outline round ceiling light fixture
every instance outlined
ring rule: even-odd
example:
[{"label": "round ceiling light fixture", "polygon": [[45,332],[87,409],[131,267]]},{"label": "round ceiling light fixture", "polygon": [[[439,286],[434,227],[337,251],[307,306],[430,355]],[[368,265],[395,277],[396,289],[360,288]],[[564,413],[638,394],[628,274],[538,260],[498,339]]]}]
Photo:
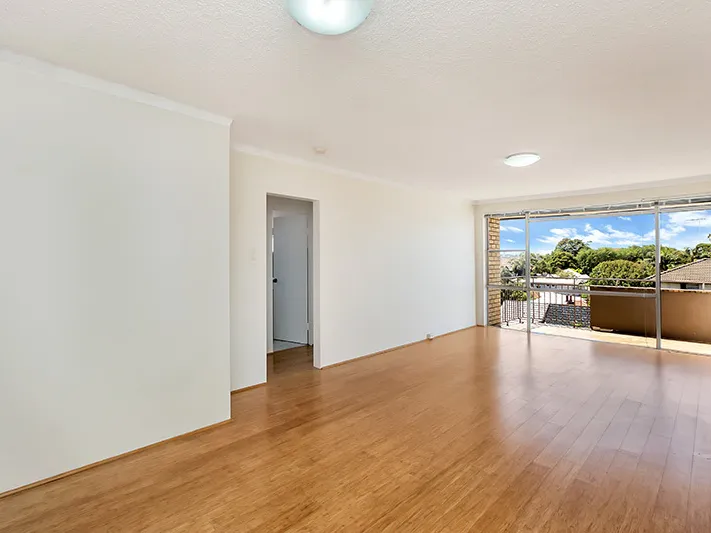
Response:
[{"label": "round ceiling light fixture", "polygon": [[505,158],[504,163],[509,166],[514,167],[524,167],[529,166],[540,161],[541,157],[538,153],[517,153],[508,156]]},{"label": "round ceiling light fixture", "polygon": [[287,8],[291,16],[301,25],[313,32],[325,35],[338,35],[349,32],[363,23],[370,14],[374,0],[287,0]]}]

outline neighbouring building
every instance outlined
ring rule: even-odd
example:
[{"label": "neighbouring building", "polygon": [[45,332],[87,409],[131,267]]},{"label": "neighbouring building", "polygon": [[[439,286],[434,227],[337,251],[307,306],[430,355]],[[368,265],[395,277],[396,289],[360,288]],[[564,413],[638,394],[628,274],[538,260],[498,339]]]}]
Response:
[{"label": "neighbouring building", "polygon": [[662,288],[671,289],[711,290],[711,258],[706,258],[684,265],[669,270],[661,274]]}]

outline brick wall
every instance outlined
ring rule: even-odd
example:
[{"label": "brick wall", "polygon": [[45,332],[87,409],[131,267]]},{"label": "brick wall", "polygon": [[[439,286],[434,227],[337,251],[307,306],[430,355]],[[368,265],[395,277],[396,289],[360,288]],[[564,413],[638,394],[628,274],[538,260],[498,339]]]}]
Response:
[{"label": "brick wall", "polygon": [[[501,291],[492,289],[488,293],[488,325],[501,325]],[[501,262],[500,253],[490,253],[487,258],[488,262],[488,284],[501,284]],[[500,219],[490,217],[488,220],[488,249],[500,249]]]}]

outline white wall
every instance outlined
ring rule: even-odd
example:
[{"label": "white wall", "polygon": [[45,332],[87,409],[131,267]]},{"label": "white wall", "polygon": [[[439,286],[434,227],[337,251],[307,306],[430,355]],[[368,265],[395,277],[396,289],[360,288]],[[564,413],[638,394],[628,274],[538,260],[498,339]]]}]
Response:
[{"label": "white wall", "polygon": [[512,213],[527,210],[550,209],[563,209],[612,204],[633,203],[637,201],[646,201],[698,195],[707,196],[711,190],[711,176],[700,176],[689,179],[676,180],[662,186],[629,188],[623,190],[600,192],[591,192],[581,195],[562,195],[554,197],[500,200],[493,202],[483,202],[475,206],[476,266],[476,317],[479,325],[484,325],[486,321],[485,305],[486,295],[486,231],[484,220],[485,214]]},{"label": "white wall", "polygon": [[[272,353],[274,340],[273,333],[273,286],[272,281],[273,277],[271,247],[272,240],[273,222],[275,216],[282,216],[292,214],[306,214],[309,226],[307,238],[308,254],[308,317],[312,323],[313,306],[313,203],[284,197],[268,196],[267,201],[267,287],[267,352]],[[313,334],[312,326],[309,332],[309,344],[313,344],[312,338]]]},{"label": "white wall", "polygon": [[212,122],[169,102],[15,56],[0,54],[0,367],[0,492],[5,491],[229,418],[229,122]]},{"label": "white wall", "polygon": [[426,333],[440,334],[474,325],[473,297],[474,243],[473,209],[470,202],[435,193],[348,178],[321,169],[233,151],[232,162],[232,388],[237,389],[266,381],[267,324],[266,257],[266,198],[269,193],[314,200],[314,282],[315,364],[325,366],[425,338]]}]

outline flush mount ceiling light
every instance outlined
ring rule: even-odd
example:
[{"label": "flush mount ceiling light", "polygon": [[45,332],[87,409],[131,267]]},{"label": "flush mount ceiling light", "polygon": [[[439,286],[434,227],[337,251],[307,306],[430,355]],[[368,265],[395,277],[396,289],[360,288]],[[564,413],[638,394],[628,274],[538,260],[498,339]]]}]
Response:
[{"label": "flush mount ceiling light", "polygon": [[353,30],[365,21],[372,8],[373,0],[287,0],[287,8],[291,16],[300,24],[315,33],[326,35],[339,35]]},{"label": "flush mount ceiling light", "polygon": [[505,158],[504,163],[509,166],[514,167],[525,167],[533,164],[537,162],[541,159],[540,155],[535,153],[519,153],[513,154]]}]

